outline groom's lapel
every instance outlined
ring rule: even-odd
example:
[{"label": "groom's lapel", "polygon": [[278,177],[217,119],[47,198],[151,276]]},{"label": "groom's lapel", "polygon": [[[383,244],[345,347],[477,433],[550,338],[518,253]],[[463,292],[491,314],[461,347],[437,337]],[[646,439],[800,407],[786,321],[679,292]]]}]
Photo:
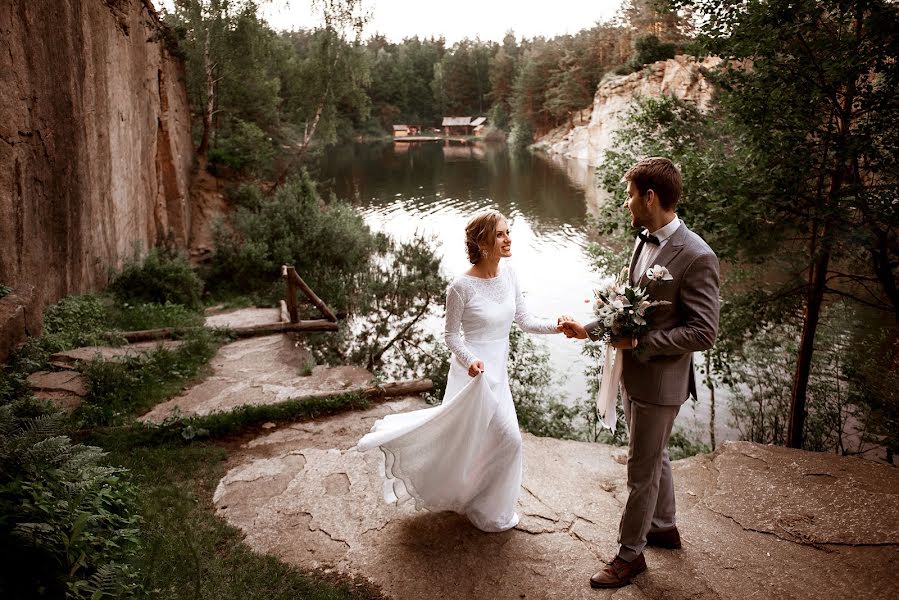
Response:
[{"label": "groom's lapel", "polygon": [[[687,228],[685,224],[681,224],[653,261],[653,265],[648,265],[648,267],[653,267],[657,265],[664,267],[682,251],[686,240]],[[645,287],[650,281],[644,272],[641,276],[638,285]]]},{"label": "groom's lapel", "polygon": [[634,276],[635,276],[634,269],[635,271],[636,263],[637,253],[645,243],[641,241],[637,244],[632,252],[629,266],[628,275],[628,284],[634,285],[635,281]]}]

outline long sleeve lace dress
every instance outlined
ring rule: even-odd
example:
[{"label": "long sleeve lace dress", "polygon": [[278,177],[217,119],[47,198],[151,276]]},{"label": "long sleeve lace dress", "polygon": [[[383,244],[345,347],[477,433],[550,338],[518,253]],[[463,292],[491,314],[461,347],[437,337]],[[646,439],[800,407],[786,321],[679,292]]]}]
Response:
[{"label": "long sleeve lace dress", "polygon": [[[434,511],[449,510],[464,514],[479,529],[490,532],[503,531],[519,523],[515,508],[520,490],[522,471],[522,442],[510,389],[507,368],[510,329],[513,319],[523,331],[531,333],[556,333],[556,323],[529,315],[515,273],[503,264],[497,276],[489,280],[461,274],[447,289],[445,340],[453,355],[443,402],[436,407],[388,416],[376,422],[372,430],[356,444],[359,451],[380,447],[385,456],[385,497],[389,502],[413,498],[417,507]],[[486,369],[476,377],[469,376],[468,367],[475,360],[482,360]]]}]

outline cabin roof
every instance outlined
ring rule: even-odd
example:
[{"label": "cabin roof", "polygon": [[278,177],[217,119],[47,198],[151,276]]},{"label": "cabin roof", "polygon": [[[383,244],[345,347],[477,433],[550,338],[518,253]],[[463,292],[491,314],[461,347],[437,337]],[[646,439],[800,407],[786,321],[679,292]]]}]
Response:
[{"label": "cabin roof", "polygon": [[443,117],[442,126],[469,126],[471,123],[471,117]]}]

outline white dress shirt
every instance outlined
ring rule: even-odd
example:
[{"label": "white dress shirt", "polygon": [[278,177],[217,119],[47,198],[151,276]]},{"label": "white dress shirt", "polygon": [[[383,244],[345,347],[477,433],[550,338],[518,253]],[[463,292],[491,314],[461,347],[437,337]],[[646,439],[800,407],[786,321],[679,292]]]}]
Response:
[{"label": "white dress shirt", "polygon": [[[634,284],[638,283],[647,270],[656,264],[654,262],[661,250],[667,243],[669,239],[681,225],[680,219],[675,215],[674,219],[666,225],[650,234],[656,236],[661,243],[657,246],[649,242],[645,243],[641,251],[635,266],[634,275]],[[641,241],[638,236],[635,243],[635,250]]]}]

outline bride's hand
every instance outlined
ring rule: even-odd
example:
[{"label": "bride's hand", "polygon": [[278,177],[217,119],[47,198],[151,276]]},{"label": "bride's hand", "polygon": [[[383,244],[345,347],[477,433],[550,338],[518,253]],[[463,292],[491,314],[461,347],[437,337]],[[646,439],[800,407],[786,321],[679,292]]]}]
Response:
[{"label": "bride's hand", "polygon": [[475,377],[479,373],[485,371],[484,363],[480,360],[476,360],[471,363],[468,369],[468,373],[471,377]]},{"label": "bride's hand", "polygon": [[558,317],[556,331],[565,333],[567,323],[572,322],[576,322],[572,316],[566,315],[562,315]]}]

